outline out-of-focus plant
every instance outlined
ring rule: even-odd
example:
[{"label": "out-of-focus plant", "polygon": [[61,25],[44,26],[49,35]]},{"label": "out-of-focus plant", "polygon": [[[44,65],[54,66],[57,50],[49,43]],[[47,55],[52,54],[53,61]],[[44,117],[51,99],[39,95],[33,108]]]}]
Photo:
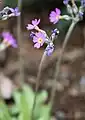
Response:
[{"label": "out-of-focus plant", "polygon": [[[8,107],[3,101],[0,101],[0,120],[31,120],[31,115],[34,99],[35,94],[32,89],[32,88],[26,85],[24,85],[22,89],[22,91],[16,90],[13,94],[13,98],[15,103]],[[35,108],[34,113],[34,120],[50,120],[51,118],[50,114],[50,110],[51,108],[49,103],[45,104],[47,103],[45,103],[48,97],[48,93],[44,90],[39,93],[37,93],[37,99]]]},{"label": "out-of-focus plant", "polygon": [[[7,31],[3,31],[0,35],[0,38],[3,38],[2,42],[0,44],[0,51],[4,50],[8,47],[11,46],[15,48],[17,48],[17,45],[16,40],[11,33]],[[7,6],[8,7],[6,7],[1,11],[0,12],[0,21],[2,21],[6,20],[11,17],[18,16],[20,16],[21,12],[20,14],[18,7],[14,8],[11,8]]]},{"label": "out-of-focus plant", "polygon": [[1,11],[0,12],[0,20],[6,20],[11,17],[15,16],[19,16],[21,13],[19,11],[18,7],[17,7],[14,9],[7,6],[8,7],[6,7]]},{"label": "out-of-focus plant", "polygon": [[10,46],[15,47],[13,48],[17,48],[17,45],[16,40],[10,32],[6,31],[2,32],[1,36],[3,39],[0,45],[0,51],[1,51],[5,49]]},{"label": "out-of-focus plant", "polygon": [[35,19],[36,20],[32,20],[32,23],[27,25],[27,30],[36,30],[36,32],[31,31],[31,34],[30,35],[33,40],[34,44],[34,47],[39,49],[42,45],[43,47],[44,42],[45,44],[46,42],[47,46],[44,53],[48,56],[52,55],[52,54],[54,50],[54,46],[53,42],[56,36],[57,37],[59,33],[59,30],[57,28],[53,30],[49,38],[48,34],[44,31],[45,30],[40,29],[38,25],[39,25],[40,21],[40,18],[39,20]]}]

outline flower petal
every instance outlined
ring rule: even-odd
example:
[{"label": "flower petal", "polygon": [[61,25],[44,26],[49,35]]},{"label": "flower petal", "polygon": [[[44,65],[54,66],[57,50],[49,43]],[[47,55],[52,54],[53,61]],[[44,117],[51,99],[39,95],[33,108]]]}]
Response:
[{"label": "flower petal", "polygon": [[37,22],[37,26],[40,22],[40,18]]},{"label": "flower petal", "polygon": [[38,43],[37,43],[33,46],[36,48],[40,48],[40,44]]},{"label": "flower petal", "polygon": [[51,22],[55,24],[59,21],[59,18],[58,17],[54,18],[56,17],[49,17],[50,21]]},{"label": "flower petal", "polygon": [[42,43],[41,42],[40,46],[43,46],[44,42],[43,40]]},{"label": "flower petal", "polygon": [[17,6],[15,9],[15,12],[19,12],[19,8]]},{"label": "flower petal", "polygon": [[36,25],[37,21],[37,19],[33,20],[32,19],[32,24],[35,25]]},{"label": "flower petal", "polygon": [[12,47],[17,48],[17,44],[15,39],[12,35],[11,33],[7,32],[2,32],[3,41],[5,41],[9,43]]},{"label": "flower petal", "polygon": [[38,32],[35,34],[38,38],[41,37],[41,35],[44,33]]},{"label": "flower petal", "polygon": [[27,29],[30,30],[34,29],[34,26],[32,24],[28,24]]},{"label": "flower petal", "polygon": [[20,16],[21,13],[19,11],[17,14],[16,12],[16,16]]},{"label": "flower petal", "polygon": [[37,32],[35,35],[39,38],[45,39],[45,37],[46,37],[44,33],[40,32]]},{"label": "flower petal", "polygon": [[40,18],[39,20],[35,19],[36,20],[32,20],[32,24],[35,26],[37,26],[40,22]]},{"label": "flower petal", "polygon": [[52,21],[56,20],[56,17],[50,17],[48,18]]},{"label": "flower petal", "polygon": [[61,13],[60,9],[56,8],[55,10],[57,15],[60,15]]},{"label": "flower petal", "polygon": [[9,8],[9,9],[13,14],[15,10],[13,8]]},{"label": "flower petal", "polygon": [[38,42],[38,39],[35,35],[33,38],[33,42],[35,43]]},{"label": "flower petal", "polygon": [[50,16],[56,16],[56,12],[52,11],[50,14]]}]

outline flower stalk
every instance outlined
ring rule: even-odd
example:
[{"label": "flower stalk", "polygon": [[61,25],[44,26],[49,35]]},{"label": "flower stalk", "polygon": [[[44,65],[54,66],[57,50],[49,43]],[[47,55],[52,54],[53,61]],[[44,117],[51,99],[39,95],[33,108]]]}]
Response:
[{"label": "flower stalk", "polygon": [[40,84],[40,78],[41,76],[43,63],[45,62],[47,56],[45,52],[44,53],[42,57],[41,61],[39,65],[38,72],[36,80],[35,95],[32,109],[31,120],[34,120],[34,112],[36,104],[37,96],[37,92],[39,88]]},{"label": "flower stalk", "polygon": [[[24,60],[22,54],[22,38],[21,34],[22,36],[21,31],[21,15],[17,17],[17,36],[18,44],[18,48],[19,52],[18,50],[19,54],[20,68],[20,80],[21,86],[20,84],[21,88],[24,82]],[[18,7],[21,12],[21,6],[22,8],[21,4],[22,6],[22,0],[18,0]]]},{"label": "flower stalk", "polygon": [[75,1],[73,0],[71,0],[72,6],[76,5],[75,4]]},{"label": "flower stalk", "polygon": [[64,41],[62,47],[61,55],[59,57],[58,61],[56,62],[56,66],[54,76],[54,82],[52,83],[54,83],[52,88],[50,100],[51,105],[53,106],[54,96],[55,98],[56,86],[56,80],[58,80],[60,69],[61,64],[63,56],[63,54],[65,50],[67,43],[72,32],[74,28],[77,23],[78,22],[73,21],[72,22],[67,33]]}]

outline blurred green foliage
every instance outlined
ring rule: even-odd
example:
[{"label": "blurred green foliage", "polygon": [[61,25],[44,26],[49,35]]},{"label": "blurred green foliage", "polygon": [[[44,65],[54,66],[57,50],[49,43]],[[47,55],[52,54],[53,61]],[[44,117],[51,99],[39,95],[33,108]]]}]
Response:
[{"label": "blurred green foliage", "polygon": [[[32,110],[34,99],[35,94],[31,88],[30,86],[24,85],[24,86],[22,91],[16,90],[13,94],[13,98],[15,102],[16,103],[12,104],[9,108],[5,103],[5,102],[1,100],[0,103],[0,120],[31,120]],[[50,104],[45,104],[45,100],[46,101],[48,96],[47,92],[43,90],[44,91],[42,91],[39,93],[37,95],[36,105],[34,111],[34,119],[37,120],[49,120],[51,119],[50,112],[51,109]]]},{"label": "blurred green foliage", "polygon": [[[7,6],[12,7],[16,7],[18,2],[18,0],[4,0],[4,5]],[[25,6],[26,5],[27,7],[27,3],[29,5],[33,3],[34,0],[21,0],[22,2],[22,4],[23,2]]]},{"label": "blurred green foliage", "polygon": [[4,5],[7,6],[12,7],[16,7],[17,5],[18,0],[4,0]]}]

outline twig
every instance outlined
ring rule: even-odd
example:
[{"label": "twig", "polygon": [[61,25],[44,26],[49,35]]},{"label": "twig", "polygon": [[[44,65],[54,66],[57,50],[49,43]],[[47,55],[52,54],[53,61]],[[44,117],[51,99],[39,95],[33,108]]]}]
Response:
[{"label": "twig", "polygon": [[[19,48],[19,60],[20,64],[19,62],[20,67],[19,65],[20,69],[20,81],[22,87],[24,80],[24,68],[23,64],[24,62],[22,54],[22,43],[21,30],[21,15],[17,17],[17,35]],[[20,11],[21,11],[22,1],[23,0],[18,0],[18,6]]]},{"label": "twig", "polygon": [[56,81],[58,78],[60,70],[60,66],[62,61],[63,54],[68,41],[71,34],[77,22],[72,21],[72,22],[66,36],[64,41],[62,47],[61,55],[60,55],[58,60],[56,64],[56,67],[54,75],[54,81],[52,82],[54,82],[51,93],[50,102],[53,107],[54,96],[55,98],[56,86]]}]

